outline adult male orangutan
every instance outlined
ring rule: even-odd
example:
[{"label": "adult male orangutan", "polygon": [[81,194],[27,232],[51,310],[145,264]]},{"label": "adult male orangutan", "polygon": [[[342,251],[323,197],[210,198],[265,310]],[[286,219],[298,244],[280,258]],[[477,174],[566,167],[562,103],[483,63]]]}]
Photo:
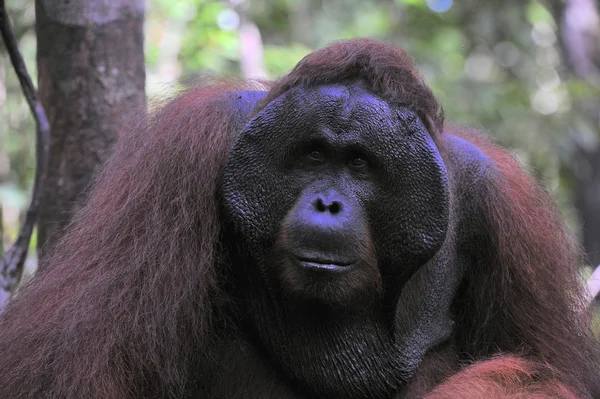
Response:
[{"label": "adult male orangutan", "polygon": [[84,209],[78,214],[64,239],[43,262],[47,265],[10,303],[0,320],[0,398],[600,398],[600,367],[577,277],[581,255],[546,194],[505,150],[500,149],[478,133],[444,126],[442,109],[406,54],[395,46],[365,39],[339,42],[306,56],[288,75],[266,87],[243,83],[221,83],[193,89],[177,97],[126,135],[99,177]]}]

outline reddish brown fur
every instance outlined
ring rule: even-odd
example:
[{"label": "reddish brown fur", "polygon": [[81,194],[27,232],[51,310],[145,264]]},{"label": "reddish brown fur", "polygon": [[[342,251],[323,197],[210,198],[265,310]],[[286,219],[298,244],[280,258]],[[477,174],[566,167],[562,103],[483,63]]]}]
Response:
[{"label": "reddish brown fur", "polygon": [[47,262],[48,266],[10,304],[3,314],[0,332],[0,347],[2,370],[0,377],[0,397],[114,398],[180,396],[188,382],[191,355],[202,346],[210,325],[210,302],[217,294],[215,285],[213,247],[219,233],[215,195],[218,175],[226,156],[231,118],[222,93],[241,87],[227,86],[194,89],[168,104],[151,119],[146,127],[141,125],[126,137],[100,177],[86,207],[77,217],[68,235]]},{"label": "reddish brown fur", "polygon": [[[171,102],[125,138],[99,178],[87,204],[54,254],[45,261],[49,264],[10,304],[0,319],[0,397],[23,398],[37,397],[90,398],[181,397],[192,382],[194,355],[203,352],[211,333],[211,308],[222,296],[217,287],[214,250],[220,230],[216,196],[219,174],[227,155],[230,137],[240,129],[224,93],[248,87],[225,85],[194,89]],[[488,262],[468,271],[467,283],[461,291],[454,352],[428,355],[414,379],[420,388],[411,392],[429,390],[459,367],[458,359],[485,359],[500,353],[517,355],[481,361],[452,376],[427,397],[440,398],[599,397],[600,387],[595,349],[588,335],[586,315],[577,278],[580,255],[545,194],[508,153],[479,136],[460,129],[454,132],[479,146],[498,165],[497,177],[479,190],[487,200],[484,216],[492,233]],[[287,76],[273,86],[267,102],[294,86],[321,84],[363,78],[369,88],[393,104],[407,105],[420,114],[443,151],[441,107],[417,74],[410,58],[393,46],[363,39],[338,43],[309,55]]]},{"label": "reddish brown fur", "polygon": [[471,328],[463,328],[458,336],[459,344],[472,355],[485,357],[497,352],[521,353],[525,356],[552,365],[562,380],[580,391],[581,397],[587,397],[583,381],[594,381],[591,392],[597,392],[598,376],[597,349],[589,337],[588,322],[589,313],[585,307],[585,296],[579,280],[582,261],[581,252],[561,220],[549,196],[507,151],[493,144],[485,137],[465,129],[454,131],[449,132],[461,136],[475,144],[496,163],[499,173],[484,194],[492,239],[489,252],[490,262],[471,269],[467,278],[470,283],[464,295],[465,301],[460,323]]},{"label": "reddish brown fur", "polygon": [[425,396],[425,399],[530,399],[577,399],[578,397],[573,391],[555,378],[556,371],[550,366],[534,362],[521,358],[507,356],[485,361],[479,362],[454,375],[433,391]]}]

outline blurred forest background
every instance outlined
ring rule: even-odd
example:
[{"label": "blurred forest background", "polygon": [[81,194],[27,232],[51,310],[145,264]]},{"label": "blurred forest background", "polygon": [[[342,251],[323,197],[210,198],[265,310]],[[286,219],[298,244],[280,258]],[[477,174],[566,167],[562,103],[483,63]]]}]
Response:
[{"label": "blurred forest background", "polygon": [[[414,59],[443,105],[447,120],[483,129],[516,154],[555,196],[570,226],[585,245],[590,264],[600,263],[600,153],[599,138],[600,84],[599,20],[594,0],[461,0],[229,0],[150,0],[146,2],[145,47],[147,79],[146,90],[149,101],[159,98],[209,75],[262,78],[275,78],[290,70],[305,54],[334,40],[362,36],[391,41],[404,48]],[[3,46],[0,46],[0,202],[3,231],[2,243],[6,249],[16,236],[29,200],[35,165],[35,128],[28,108]],[[7,4],[21,49],[35,82],[36,62],[35,10],[32,0],[8,0]],[[30,246],[35,256],[35,237]]]}]

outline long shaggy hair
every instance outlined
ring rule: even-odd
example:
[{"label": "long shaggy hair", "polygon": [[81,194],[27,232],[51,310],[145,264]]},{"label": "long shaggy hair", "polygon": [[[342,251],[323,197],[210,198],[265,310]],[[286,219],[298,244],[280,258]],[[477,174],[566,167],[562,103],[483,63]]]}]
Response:
[{"label": "long shaggy hair", "polygon": [[[223,83],[189,90],[171,101],[125,136],[95,183],[86,206],[75,218],[68,232],[46,260],[41,272],[10,302],[0,319],[0,398],[97,398],[184,397],[194,383],[194,367],[207,352],[206,345],[211,341],[213,310],[227,297],[220,289],[216,268],[221,224],[217,197],[220,175],[233,139],[248,119],[232,104],[235,91],[257,89],[253,84]],[[497,165],[497,177],[477,188],[484,203],[485,214],[473,215],[490,231],[485,240],[485,257],[467,271],[454,305],[457,317],[454,343],[462,362],[506,354],[468,366],[432,392],[429,398],[514,397],[600,397],[600,367],[590,334],[579,281],[580,252],[563,225],[547,196],[507,152],[491,144],[487,139],[461,128],[451,132],[475,144]],[[254,112],[291,88],[362,79],[368,88],[391,104],[411,107],[422,119],[444,154],[443,110],[425,84],[408,56],[395,46],[364,39],[336,43],[305,57],[292,72],[275,83]],[[425,361],[415,379],[426,392],[441,377],[433,375],[435,370],[449,370],[442,359],[429,369]]]}]

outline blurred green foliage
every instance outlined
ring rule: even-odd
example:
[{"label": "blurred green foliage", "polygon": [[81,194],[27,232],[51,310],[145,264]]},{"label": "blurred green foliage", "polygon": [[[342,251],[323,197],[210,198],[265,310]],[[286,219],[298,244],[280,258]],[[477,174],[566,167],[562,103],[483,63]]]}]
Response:
[{"label": "blurred green foliage", "polygon": [[[575,142],[597,143],[597,128],[574,106],[600,93],[567,72],[557,36],[557,23],[544,3],[535,0],[499,2],[495,1],[403,0],[388,1],[342,0],[257,0],[217,1],[195,0],[172,2],[168,0],[154,0],[149,11],[149,25],[161,30],[163,34],[147,35],[148,69],[158,71],[161,43],[152,37],[164,37],[169,26],[185,24],[177,60],[180,70],[175,77],[214,74],[236,76],[241,74],[239,40],[235,26],[219,26],[220,16],[233,11],[242,22],[250,21],[258,27],[262,36],[266,68],[270,77],[278,77],[290,69],[305,54],[334,40],[358,36],[368,36],[393,42],[401,46],[413,57],[445,107],[447,119],[487,130],[502,144],[514,149],[516,154],[555,193],[573,228],[577,230],[577,217],[570,204],[569,168]],[[150,73],[149,89],[153,87],[155,74]],[[445,13],[432,10],[449,6]],[[172,82],[170,76],[160,82]]]},{"label": "blurred green foliage", "polygon": [[[241,77],[240,25],[253,23],[261,33],[266,71],[271,79],[280,76],[291,68],[307,53],[334,40],[359,36],[368,36],[397,43],[412,56],[444,106],[447,119],[485,129],[501,143],[513,150],[555,194],[573,229],[577,231],[579,222],[571,202],[571,169],[575,144],[594,146],[598,143],[598,128],[581,110],[580,105],[599,97],[598,91],[568,72],[558,38],[558,25],[546,3],[535,0],[504,1],[488,0],[380,0],[149,0],[146,23],[146,49],[149,98],[160,97],[178,87],[174,82],[191,82],[208,75]],[[27,201],[33,174],[33,126],[15,77],[0,46],[0,202],[4,211],[5,243],[13,239]],[[29,0],[9,0],[8,6],[19,36],[22,52],[34,72],[35,48],[33,2]]]},{"label": "blurred green foliage", "polygon": [[[29,201],[30,191],[35,172],[35,126],[25,99],[21,91],[20,85],[7,56],[4,45],[0,43],[0,206],[3,235],[3,247],[7,249],[16,236]],[[34,81],[37,79],[35,63],[36,45],[34,26],[35,17],[33,3],[29,1],[9,1],[6,5],[14,26],[14,30],[19,42],[19,46]],[[35,248],[35,243],[31,242],[31,248]]]}]

